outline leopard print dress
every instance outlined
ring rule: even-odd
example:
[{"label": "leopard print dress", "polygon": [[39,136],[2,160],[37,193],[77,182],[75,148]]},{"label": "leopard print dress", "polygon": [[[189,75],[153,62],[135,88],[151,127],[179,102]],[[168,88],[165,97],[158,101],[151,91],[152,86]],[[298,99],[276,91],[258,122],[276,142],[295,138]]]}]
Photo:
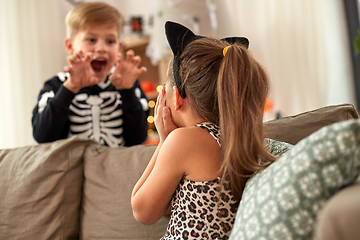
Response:
[{"label": "leopard print dress", "polygon": [[[167,230],[161,240],[194,239],[228,239],[234,222],[238,205],[232,195],[228,184],[220,185],[220,178],[210,181],[197,182],[184,178],[180,182],[174,194],[172,201],[172,209],[171,216]],[[204,123],[195,125],[207,130],[216,140],[220,144],[220,135],[219,128],[215,125],[211,123]]]}]

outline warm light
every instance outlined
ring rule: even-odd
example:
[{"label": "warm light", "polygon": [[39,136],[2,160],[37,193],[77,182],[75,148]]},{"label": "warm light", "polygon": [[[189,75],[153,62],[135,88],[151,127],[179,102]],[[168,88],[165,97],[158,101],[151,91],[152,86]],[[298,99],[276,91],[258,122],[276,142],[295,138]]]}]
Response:
[{"label": "warm light", "polygon": [[124,37],[124,43],[127,44],[131,43],[131,38],[127,36],[128,37]]},{"label": "warm light", "polygon": [[155,132],[151,129],[148,129],[148,136],[152,136],[154,133]]},{"label": "warm light", "polygon": [[160,93],[160,91],[163,86],[164,85],[158,85],[156,89],[158,93],[159,91]]},{"label": "warm light", "polygon": [[264,110],[264,112],[266,112],[270,111],[274,109],[274,104],[271,99],[267,98],[266,98]]},{"label": "warm light", "polygon": [[155,101],[151,100],[148,102],[148,106],[151,108],[154,108],[155,106]]},{"label": "warm light", "polygon": [[147,120],[149,123],[153,123],[154,121],[154,117],[152,116],[148,116]]}]

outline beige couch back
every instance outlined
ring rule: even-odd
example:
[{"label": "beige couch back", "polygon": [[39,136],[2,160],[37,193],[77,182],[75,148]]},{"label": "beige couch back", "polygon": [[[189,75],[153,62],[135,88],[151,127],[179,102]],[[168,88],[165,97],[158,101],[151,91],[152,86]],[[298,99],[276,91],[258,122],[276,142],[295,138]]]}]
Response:
[{"label": "beige couch back", "polygon": [[[130,200],[132,189],[144,170],[156,147],[142,145],[131,147],[110,148],[102,146],[90,140],[82,140],[75,138],[50,143],[12,149],[0,149],[0,239],[22,239],[26,240],[39,239],[101,239],[159,239],[164,233],[167,226],[168,218],[164,217],[154,225],[150,226],[141,225],[133,218]],[[352,105],[340,105],[315,110],[295,116],[264,123],[265,136],[278,140],[294,144],[304,137],[323,126],[339,121],[358,117],[356,110]]]}]

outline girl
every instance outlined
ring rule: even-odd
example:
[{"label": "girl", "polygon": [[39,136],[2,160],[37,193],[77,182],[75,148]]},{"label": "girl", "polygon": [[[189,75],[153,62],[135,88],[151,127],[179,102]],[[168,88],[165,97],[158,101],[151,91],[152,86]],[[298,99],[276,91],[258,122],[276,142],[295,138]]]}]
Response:
[{"label": "girl", "polygon": [[[170,69],[169,80],[159,93],[155,113],[155,123],[160,136],[160,142],[146,169],[132,191],[132,205],[134,217],[143,224],[153,224],[163,216],[171,213],[171,218],[164,239],[227,239],[235,219],[236,212],[246,181],[257,172],[274,161],[274,157],[266,151],[263,145],[263,112],[269,84],[265,71],[247,50],[248,42],[247,38],[229,38],[220,40],[196,35],[180,24],[167,22],[165,26],[167,39],[174,55],[173,63]],[[259,162],[260,157],[263,161]]]}]

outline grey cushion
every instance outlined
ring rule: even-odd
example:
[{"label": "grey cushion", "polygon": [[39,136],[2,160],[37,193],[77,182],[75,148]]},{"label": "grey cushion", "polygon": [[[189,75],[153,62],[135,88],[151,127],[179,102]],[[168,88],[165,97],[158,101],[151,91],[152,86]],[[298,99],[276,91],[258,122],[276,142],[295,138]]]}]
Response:
[{"label": "grey cushion", "polygon": [[76,239],[79,235],[79,226],[80,206],[82,195],[83,171],[83,154],[86,146],[95,142],[88,140],[81,140],[75,137],[70,139],[57,141],[52,143],[9,149],[0,150],[0,239],[32,240],[47,239]]},{"label": "grey cushion", "polygon": [[131,195],[133,187],[142,174],[151,158],[156,147],[141,145],[130,147],[111,148],[98,145],[92,145],[87,148],[84,157],[84,170],[85,176],[83,192],[84,192],[82,204],[81,217],[81,239],[136,239],[157,240],[161,238],[166,230],[169,218],[165,216],[153,225],[149,226],[143,225],[137,222],[133,216],[131,204]]},{"label": "grey cushion", "polygon": [[295,145],[299,141],[322,127],[340,121],[359,118],[359,116],[354,106],[350,104],[343,104],[337,105],[329,106],[306,112],[300,114],[266,122],[264,124],[264,135],[265,137],[280,141],[289,143]]}]

